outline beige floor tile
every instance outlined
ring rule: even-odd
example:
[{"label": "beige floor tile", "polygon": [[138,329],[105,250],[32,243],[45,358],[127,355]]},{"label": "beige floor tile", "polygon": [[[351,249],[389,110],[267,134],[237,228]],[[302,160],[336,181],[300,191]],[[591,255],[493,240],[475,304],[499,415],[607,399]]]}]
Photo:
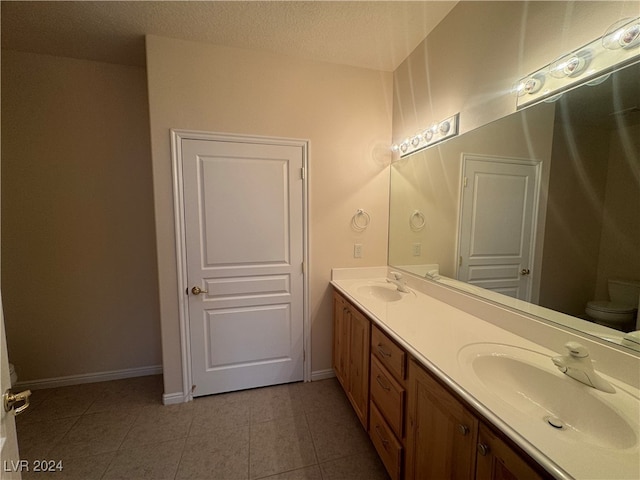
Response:
[{"label": "beige floor tile", "polygon": [[173,441],[147,445],[118,452],[102,478],[106,480],[134,479],[139,480],[165,480],[174,479],[184,447],[185,441],[182,439]]},{"label": "beige floor tile", "polygon": [[304,416],[285,418],[251,425],[250,448],[250,478],[253,479],[284,472],[316,464],[317,461],[311,436],[306,420]]},{"label": "beige floor tile", "polygon": [[367,434],[353,411],[337,412],[332,408],[326,408],[307,413],[307,418],[319,463],[343,457],[368,452],[371,444]]},{"label": "beige floor tile", "polygon": [[83,415],[73,426],[58,444],[54,447],[50,453],[53,457],[61,459],[99,454],[117,450],[138,416],[117,412],[104,412],[87,415]]},{"label": "beige floor tile", "polygon": [[176,476],[176,480],[212,480],[216,479],[227,480],[247,480],[249,473],[249,426],[220,430],[214,435],[208,435],[188,438],[183,453]]},{"label": "beige floor tile", "polygon": [[287,384],[257,389],[251,399],[251,422],[254,423],[269,421],[281,418],[298,416],[304,414],[304,407],[302,394],[298,384]]},{"label": "beige floor tile", "polygon": [[189,403],[180,405],[166,406],[151,406],[142,408],[138,416],[121,445],[119,449],[127,449],[152,443],[156,443],[184,438],[188,435],[193,417],[192,409],[188,407]]},{"label": "beige floor tile", "polygon": [[318,465],[311,466],[266,477],[259,480],[322,480],[322,474]]},{"label": "beige floor tile", "polygon": [[54,447],[69,431],[80,417],[67,418],[22,424],[17,425],[19,449],[21,459],[50,459],[49,453]]},{"label": "beige floor tile", "polygon": [[234,401],[229,396],[221,397],[214,396],[203,399],[198,399],[194,401],[193,419],[189,433],[189,436],[199,436],[214,433],[221,429],[225,429],[244,426],[248,425],[250,421],[251,407],[250,401],[241,395],[239,401]]},{"label": "beige floor tile", "polygon": [[186,404],[163,406],[160,401],[163,389],[161,376],[151,376],[38,391],[31,413],[36,412],[29,420],[26,414],[17,418],[18,435],[23,457],[58,459],[63,461],[63,472],[52,474],[25,474],[24,479],[41,478],[97,480],[103,478],[206,480],[220,478],[224,480],[270,478],[274,480],[307,480],[343,478],[387,478],[380,462],[338,382],[334,379],[308,383],[296,383],[197,398]]},{"label": "beige floor tile", "polygon": [[76,417],[86,413],[97,397],[97,393],[90,387],[82,385],[77,388],[71,387],[65,387],[57,389],[51,389],[49,393],[41,400],[31,405],[29,409],[19,416],[18,424],[25,423],[23,424],[65,418]]},{"label": "beige floor tile", "polygon": [[368,453],[345,457],[320,464],[323,480],[388,480],[389,477],[381,461],[374,452],[366,452]]},{"label": "beige floor tile", "polygon": [[318,409],[332,408],[342,410],[347,410],[351,408],[348,400],[337,379],[334,378],[315,382],[309,382],[302,385],[300,389],[304,407],[306,412],[311,412]]}]

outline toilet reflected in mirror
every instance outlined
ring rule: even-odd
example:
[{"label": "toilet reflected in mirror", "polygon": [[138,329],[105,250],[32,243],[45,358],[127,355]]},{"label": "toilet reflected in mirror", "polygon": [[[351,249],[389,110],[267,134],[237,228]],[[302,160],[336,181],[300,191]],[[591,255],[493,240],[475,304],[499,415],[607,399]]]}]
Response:
[{"label": "toilet reflected in mirror", "polygon": [[628,332],[636,329],[637,316],[640,297],[640,281],[615,279],[608,279],[608,288],[609,300],[593,300],[588,302],[585,311],[587,319],[595,323]]}]

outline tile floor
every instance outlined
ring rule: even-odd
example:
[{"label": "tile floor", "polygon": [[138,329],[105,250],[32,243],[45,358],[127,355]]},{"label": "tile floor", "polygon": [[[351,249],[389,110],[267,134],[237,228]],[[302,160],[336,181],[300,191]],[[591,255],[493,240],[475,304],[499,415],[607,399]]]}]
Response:
[{"label": "tile floor", "polygon": [[63,471],[48,474],[29,472],[23,473],[23,479],[150,479],[208,479],[355,479],[388,479],[387,474],[337,381],[333,379],[316,382],[290,384],[198,398],[187,404],[164,406],[160,403],[162,391],[162,376],[150,376],[107,382],[33,391],[31,410],[17,418],[19,446],[22,460],[62,460]]}]

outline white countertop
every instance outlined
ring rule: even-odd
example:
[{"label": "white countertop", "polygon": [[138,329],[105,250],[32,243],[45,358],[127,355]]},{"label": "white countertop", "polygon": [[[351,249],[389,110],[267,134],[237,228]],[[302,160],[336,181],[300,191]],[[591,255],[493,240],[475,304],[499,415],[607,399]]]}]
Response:
[{"label": "white countertop", "polygon": [[[618,412],[634,425],[635,444],[629,448],[609,448],[585,442],[577,443],[560,430],[555,430],[542,420],[537,422],[526,416],[481,386],[459,358],[460,349],[470,344],[494,343],[514,346],[534,351],[550,357],[566,353],[553,351],[445,303],[414,289],[400,301],[384,302],[359,293],[357,288],[364,282],[386,284],[386,267],[360,269],[334,269],[331,283],[413,356],[508,436],[556,478],[640,479],[640,432],[637,427],[640,422],[640,390],[605,375],[601,376],[631,395],[632,403],[628,411]],[[589,393],[606,403],[608,394],[585,386]],[[576,381],[558,372],[558,376],[571,382]]]}]

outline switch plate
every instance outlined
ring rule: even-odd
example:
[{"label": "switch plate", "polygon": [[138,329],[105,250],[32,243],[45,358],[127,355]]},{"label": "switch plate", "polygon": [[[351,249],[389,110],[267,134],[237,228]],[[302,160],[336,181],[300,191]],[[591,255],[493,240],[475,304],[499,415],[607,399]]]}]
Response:
[{"label": "switch plate", "polygon": [[421,254],[421,243],[413,243],[412,246],[412,255],[415,256],[420,256]]},{"label": "switch plate", "polygon": [[353,252],[354,258],[362,258],[362,253],[363,245],[361,244],[354,244],[354,250]]}]

